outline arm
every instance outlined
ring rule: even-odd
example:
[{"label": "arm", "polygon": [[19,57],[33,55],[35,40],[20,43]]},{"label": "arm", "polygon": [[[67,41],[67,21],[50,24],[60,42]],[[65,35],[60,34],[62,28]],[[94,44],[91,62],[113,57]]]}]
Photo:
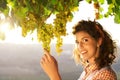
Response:
[{"label": "arm", "polygon": [[48,76],[50,79],[51,80],[61,80],[61,76],[60,76],[58,68],[58,64],[55,58],[52,56],[46,51],[45,52],[40,62],[40,64],[44,71]]}]

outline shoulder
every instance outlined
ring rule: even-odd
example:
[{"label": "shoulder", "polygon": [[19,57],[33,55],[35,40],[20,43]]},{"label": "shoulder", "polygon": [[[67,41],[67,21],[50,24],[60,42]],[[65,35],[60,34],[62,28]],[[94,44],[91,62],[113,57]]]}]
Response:
[{"label": "shoulder", "polygon": [[100,80],[98,79],[102,80],[100,79],[105,80],[117,80],[117,78],[116,74],[112,68],[110,67],[106,67],[102,68],[98,71],[93,79],[95,80],[97,79]]}]

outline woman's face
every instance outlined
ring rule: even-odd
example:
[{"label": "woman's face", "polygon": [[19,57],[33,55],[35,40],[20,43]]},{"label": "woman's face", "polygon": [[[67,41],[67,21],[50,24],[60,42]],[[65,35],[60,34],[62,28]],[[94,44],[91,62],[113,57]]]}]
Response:
[{"label": "woman's face", "polygon": [[98,52],[98,47],[97,47],[99,44],[96,40],[87,33],[83,31],[79,32],[78,32],[75,34],[77,46],[80,53],[79,52],[80,57],[84,60],[88,60],[89,62],[93,62],[96,57],[97,57],[99,53],[98,54],[99,50]]}]

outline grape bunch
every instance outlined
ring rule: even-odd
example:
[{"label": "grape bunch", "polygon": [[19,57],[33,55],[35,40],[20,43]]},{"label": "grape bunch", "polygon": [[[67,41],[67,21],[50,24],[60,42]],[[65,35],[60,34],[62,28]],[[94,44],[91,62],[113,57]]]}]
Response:
[{"label": "grape bunch", "polygon": [[37,31],[37,35],[38,41],[42,42],[42,47],[48,51],[50,51],[50,46],[51,40],[53,37],[53,28],[52,24],[45,24],[44,22],[44,24],[38,27]]},{"label": "grape bunch", "polygon": [[66,24],[68,20],[67,20],[69,17],[67,13],[68,12],[62,11],[64,12],[61,12],[57,14],[56,15],[56,19],[54,19],[54,35],[57,39],[56,48],[56,52],[60,53],[61,52],[62,52],[61,46],[62,46],[63,39],[62,36],[66,36],[67,35],[66,30]]},{"label": "grape bunch", "polygon": [[34,15],[35,14],[29,13],[28,13],[27,17],[23,19],[25,20],[21,21],[22,33],[22,37],[23,35],[25,37],[29,31],[30,32],[32,33],[35,29],[37,26],[37,21]]}]

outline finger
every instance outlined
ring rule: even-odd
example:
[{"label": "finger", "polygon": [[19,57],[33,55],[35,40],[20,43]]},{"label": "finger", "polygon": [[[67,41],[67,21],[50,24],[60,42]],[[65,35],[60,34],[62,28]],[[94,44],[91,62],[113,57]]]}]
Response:
[{"label": "finger", "polygon": [[43,69],[44,69],[45,64],[42,60],[40,63],[40,64]]},{"label": "finger", "polygon": [[43,61],[41,58],[40,63],[41,67],[42,66],[44,62]]},{"label": "finger", "polygon": [[40,61],[40,64],[43,68],[44,62],[43,57]]},{"label": "finger", "polygon": [[46,54],[50,54],[48,50],[44,48],[44,53]]},{"label": "finger", "polygon": [[49,52],[45,49],[44,50],[44,56],[45,54],[47,58],[50,62],[51,59],[51,56]]},{"label": "finger", "polygon": [[47,56],[44,54],[42,57],[40,62],[44,63],[48,61]]}]

